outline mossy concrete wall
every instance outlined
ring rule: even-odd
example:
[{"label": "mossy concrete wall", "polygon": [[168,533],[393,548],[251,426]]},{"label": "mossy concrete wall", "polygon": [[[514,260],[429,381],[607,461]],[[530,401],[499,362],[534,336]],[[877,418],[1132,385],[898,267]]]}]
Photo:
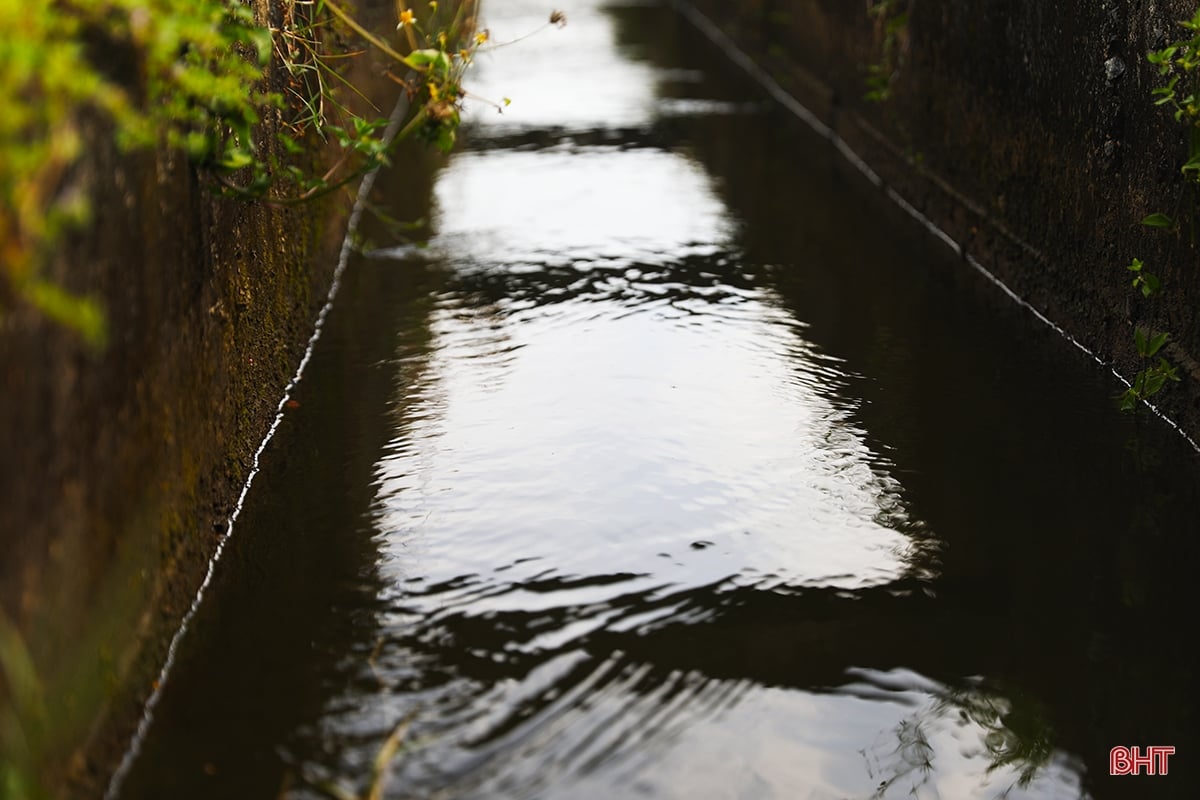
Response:
[{"label": "mossy concrete wall", "polygon": [[[683,0],[701,10],[789,92],[830,125],[885,181],[1010,287],[1128,379],[1144,367],[1133,345],[1135,324],[1172,334],[1164,354],[1180,368],[1184,383],[1170,386],[1153,400],[1195,438],[1200,438],[1200,293],[1200,263],[1197,258],[1195,188],[1186,186],[1178,169],[1187,158],[1186,133],[1167,111],[1153,105],[1152,89],[1164,83],[1145,54],[1184,36],[1177,22],[1194,14],[1195,0],[1065,0],[1055,3],[1016,3],[1005,0],[893,0],[890,12],[908,16],[893,38],[891,98],[879,103],[866,100],[868,66],[885,62],[886,17],[869,12],[873,2],[834,0]],[[1136,256],[1164,283],[1161,295],[1146,300],[1132,288],[1125,267]],[[1161,233],[1142,227],[1138,222],[1153,211],[1178,214],[1186,220],[1182,233]]]},{"label": "mossy concrete wall", "polygon": [[[107,313],[111,341],[102,351],[91,350],[72,332],[19,305],[6,307],[0,321],[0,607],[35,666],[41,698],[14,698],[0,673],[0,768],[15,766],[50,795],[97,797],[130,732],[165,654],[166,641],[191,602],[282,395],[298,364],[337,262],[353,189],[321,201],[284,207],[219,198],[186,158],[172,151],[120,153],[105,122],[89,123],[88,152],[71,178],[91,198],[92,223],[64,239],[46,271],[71,291],[99,297]],[[364,63],[359,81],[384,109],[394,102],[397,87],[381,79],[379,65]],[[284,2],[258,0],[260,19],[279,24]],[[270,143],[280,122],[267,119],[258,134]],[[317,164],[326,157],[317,141],[310,156]]]}]

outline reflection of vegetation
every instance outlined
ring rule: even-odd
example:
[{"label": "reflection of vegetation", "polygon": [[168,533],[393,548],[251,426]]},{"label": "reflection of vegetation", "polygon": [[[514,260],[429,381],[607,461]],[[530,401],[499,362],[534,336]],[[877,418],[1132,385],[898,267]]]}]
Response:
[{"label": "reflection of vegetation", "polygon": [[881,780],[873,798],[883,798],[894,784],[900,783],[911,776],[914,776],[913,789],[927,782],[931,773],[934,748],[930,745],[920,720],[902,720],[895,730],[898,745],[894,752],[895,757],[894,768],[884,767],[891,775]]},{"label": "reflection of vegetation", "polygon": [[872,777],[880,780],[873,798],[884,798],[895,784],[909,783],[909,792],[914,794],[932,778],[936,749],[930,741],[931,733],[948,724],[976,727],[981,733],[981,743],[988,759],[987,775],[1003,771],[1015,774],[1015,779],[1009,787],[1027,788],[1050,761],[1054,751],[1052,730],[1037,704],[1024,698],[1016,702],[997,693],[978,687],[963,688],[946,688],[934,693],[934,701],[899,723],[893,731],[896,746],[883,758],[877,759],[875,767],[869,766]]},{"label": "reflection of vegetation", "polygon": [[407,734],[416,716],[415,710],[406,715],[398,722],[380,748],[373,761],[369,784],[365,793],[360,794],[334,780],[316,779],[307,781],[314,787],[334,800],[383,800],[388,776],[393,762],[402,752]]},{"label": "reflection of vegetation", "polygon": [[1017,786],[1026,787],[1031,783],[1040,769],[1048,763],[1053,753],[1053,734],[1047,722],[1031,702],[1014,703],[1002,697],[975,689],[949,691],[936,704],[937,714],[957,712],[963,722],[969,721],[984,730],[984,742],[989,758],[989,772],[1010,768],[1017,772]]}]

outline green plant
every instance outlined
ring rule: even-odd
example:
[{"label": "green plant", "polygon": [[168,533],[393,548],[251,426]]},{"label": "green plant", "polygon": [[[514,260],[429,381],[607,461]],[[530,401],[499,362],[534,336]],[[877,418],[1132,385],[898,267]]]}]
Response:
[{"label": "green plant", "polygon": [[[343,47],[344,31],[353,32],[393,60],[392,78],[409,94],[412,112],[395,141],[417,134],[446,151],[454,144],[464,97],[463,76],[488,33],[474,33],[475,0],[428,2],[419,15],[397,0],[396,13],[405,53],[365,29],[339,0],[283,0],[284,25],[271,29],[259,24],[243,0],[0,0],[0,275],[0,306],[22,301],[81,334],[94,348],[103,346],[107,334],[104,313],[96,299],[74,294],[42,273],[64,231],[84,225],[90,216],[87,194],[71,175],[97,120],[105,120],[123,150],[163,146],[183,152],[221,195],[280,204],[304,202],[336,190],[387,161],[393,141],[385,138],[386,114],[355,114],[344,98],[360,92],[339,67],[356,53]],[[337,151],[329,168],[316,173],[300,160],[313,137],[320,137]],[[116,52],[132,65],[132,74],[116,75],[105,69],[106,55]],[[285,118],[275,143],[263,140],[266,114]],[[279,93],[268,89],[272,55],[282,70]],[[565,22],[561,12],[553,12],[551,22]]]},{"label": "green plant", "polygon": [[1200,101],[1197,94],[1197,72],[1200,68],[1200,7],[1190,19],[1179,23],[1189,34],[1188,38],[1177,41],[1159,50],[1151,51],[1147,56],[1148,61],[1158,67],[1160,76],[1171,76],[1167,84],[1152,91],[1156,105],[1171,108],[1177,122],[1185,123],[1189,130],[1189,146],[1188,157],[1181,167],[1181,172],[1191,181],[1200,183]]},{"label": "green plant", "polygon": [[[1147,61],[1158,68],[1160,77],[1169,77],[1167,84],[1152,90],[1155,105],[1170,109],[1176,121],[1183,124],[1187,131],[1187,156],[1180,168],[1183,177],[1189,184],[1200,184],[1200,99],[1197,86],[1200,75],[1200,7],[1192,17],[1179,23],[1188,33],[1187,37],[1147,54]],[[1143,326],[1135,326],[1134,343],[1139,357],[1154,362],[1136,374],[1130,386],[1120,397],[1120,408],[1124,411],[1134,411],[1140,403],[1157,394],[1170,382],[1180,382],[1179,370],[1158,353],[1171,338],[1167,332],[1153,332]],[[1147,270],[1140,259],[1134,257],[1126,269],[1133,274],[1132,285],[1148,300],[1161,291],[1161,281]],[[1163,231],[1177,230],[1180,218],[1156,211],[1140,220],[1142,226]]]},{"label": "green plant", "polygon": [[1149,298],[1158,292],[1161,288],[1161,281],[1154,275],[1144,270],[1144,264],[1139,258],[1133,258],[1131,263],[1125,269],[1135,274],[1131,284],[1134,288],[1139,289],[1144,297]]},{"label": "green plant", "polygon": [[903,64],[909,18],[907,10],[902,10],[900,0],[874,0],[868,7],[868,15],[874,18],[877,36],[882,40],[879,60],[867,66],[865,82],[867,89],[864,99],[873,102],[883,102],[890,99],[892,86]]},{"label": "green plant", "polygon": [[1133,411],[1139,403],[1155,395],[1163,389],[1168,381],[1177,382],[1181,380],[1175,367],[1158,354],[1169,339],[1169,334],[1165,332],[1153,332],[1141,326],[1136,326],[1134,335],[1137,352],[1142,359],[1149,360],[1158,359],[1155,363],[1139,372],[1135,377],[1130,386],[1121,396],[1120,407],[1122,411]]},{"label": "green plant", "polygon": [[[64,231],[85,224],[90,214],[85,190],[74,182],[72,172],[97,118],[109,120],[118,144],[127,150],[161,143],[184,150],[198,163],[218,169],[235,169],[245,163],[260,110],[274,100],[256,87],[271,49],[270,33],[255,24],[251,10],[241,3],[218,0],[0,0],[0,193],[0,277],[9,295],[41,310],[46,315],[77,330],[95,347],[103,344],[106,334],[103,314],[96,300],[72,294],[42,274],[42,267]],[[136,75],[119,78],[108,72],[103,55],[130,54]]]},{"label": "green plant", "polygon": [[[1135,347],[1140,359],[1154,362],[1137,373],[1129,386],[1119,399],[1119,406],[1122,411],[1134,411],[1140,403],[1159,393],[1168,383],[1181,381],[1177,369],[1159,354],[1170,338],[1168,332],[1153,332],[1142,326],[1135,326],[1134,335]],[[1145,269],[1145,265],[1139,258],[1133,258],[1126,270],[1134,275],[1130,285],[1148,299],[1161,292],[1161,282],[1159,278]],[[1147,226],[1162,227],[1148,222],[1143,221]]]},{"label": "green plant", "polygon": [[[401,2],[397,4],[397,30],[403,31],[410,52],[404,53],[363,27],[345,7],[332,0],[314,0],[306,22],[277,31],[277,53],[288,74],[287,94],[296,112],[279,135],[285,158],[273,156],[253,166],[263,174],[285,179],[239,185],[222,180],[225,192],[244,198],[261,198],[274,205],[304,202],[338,189],[378,166],[388,164],[391,147],[411,134],[420,134],[446,152],[453,146],[465,92],[461,83],[475,51],[487,36],[472,32],[474,0],[450,4],[455,12],[444,17],[439,2],[430,2],[424,22]],[[365,116],[355,112],[341,98],[342,93],[362,94],[341,72],[336,63],[354,55],[328,45],[338,26],[348,29],[392,60],[392,69],[402,69],[404,74],[388,73],[407,93],[413,109],[405,127],[391,140],[384,135],[390,120],[377,109]],[[301,142],[312,134],[335,146],[339,154],[322,174],[310,174],[285,157],[302,152]]]}]

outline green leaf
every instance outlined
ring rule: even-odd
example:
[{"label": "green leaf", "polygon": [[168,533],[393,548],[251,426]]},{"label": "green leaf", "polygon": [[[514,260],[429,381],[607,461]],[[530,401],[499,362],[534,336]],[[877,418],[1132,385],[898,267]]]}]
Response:
[{"label": "green leaf", "polygon": [[1147,344],[1147,350],[1145,354],[1148,358],[1154,356],[1163,346],[1169,338],[1169,333],[1163,332],[1150,338]]},{"label": "green leaf", "polygon": [[212,143],[208,135],[202,132],[194,131],[188,133],[184,141],[184,148],[190,159],[197,162],[201,162],[206,160],[210,153],[212,148]]},{"label": "green leaf", "polygon": [[1161,288],[1161,284],[1158,278],[1154,275],[1150,273],[1142,273],[1137,280],[1140,281],[1140,288],[1144,297],[1148,298],[1159,291]]},{"label": "green leaf", "polygon": [[231,171],[236,171],[252,165],[254,163],[254,159],[252,155],[244,150],[238,149],[232,149],[225,152],[224,156],[216,164],[223,169]]},{"label": "green leaf", "polygon": [[349,148],[352,142],[352,138],[346,130],[340,126],[334,125],[328,125],[324,128],[326,132],[332,134],[342,148]]},{"label": "green leaf", "polygon": [[902,13],[888,21],[885,27],[885,34],[888,36],[894,36],[908,24],[908,14]]},{"label": "green leaf", "polygon": [[1165,360],[1165,358],[1160,357],[1156,369],[1166,376],[1166,378],[1174,382],[1180,382],[1181,380],[1178,374],[1177,368]]},{"label": "green leaf", "polygon": [[386,119],[369,120],[361,117],[354,117],[352,120],[356,135],[361,138],[370,134],[377,130],[386,127],[387,121]]},{"label": "green leaf", "polygon": [[278,141],[286,152],[292,155],[298,155],[303,153],[303,148],[290,133],[283,132],[278,133]]},{"label": "green leaf", "polygon": [[452,126],[442,125],[437,131],[435,138],[435,145],[444,153],[448,153],[453,149],[456,139],[456,132]]},{"label": "green leaf", "polygon": [[1129,271],[1137,273],[1142,271],[1144,264],[1141,260],[1137,258],[1133,258],[1130,264],[1125,268]]},{"label": "green leaf", "polygon": [[425,49],[412,52],[404,59],[404,63],[414,69],[422,70],[427,68],[444,73],[448,73],[450,69],[450,60],[445,52],[435,49]]},{"label": "green leaf", "polygon": [[1145,373],[1145,378],[1143,382],[1143,397],[1149,397],[1155,395],[1162,389],[1166,379],[1165,375],[1156,370],[1150,370]]},{"label": "green leaf", "polygon": [[265,28],[254,28],[247,33],[251,43],[256,49],[258,60],[259,67],[266,67],[270,62],[273,47],[271,31]]},{"label": "green leaf", "polygon": [[1178,46],[1171,46],[1158,51],[1151,51],[1147,56],[1148,61],[1153,64],[1161,64],[1170,60],[1178,50]]},{"label": "green leaf", "polygon": [[36,280],[24,290],[28,299],[47,316],[79,333],[91,348],[101,350],[106,346],[108,334],[106,316],[102,307],[95,299],[72,294],[56,284],[42,280]]},{"label": "green leaf", "polygon": [[1148,227],[1161,228],[1169,228],[1174,226],[1174,222],[1168,215],[1161,213],[1153,213],[1141,220],[1141,224]]}]

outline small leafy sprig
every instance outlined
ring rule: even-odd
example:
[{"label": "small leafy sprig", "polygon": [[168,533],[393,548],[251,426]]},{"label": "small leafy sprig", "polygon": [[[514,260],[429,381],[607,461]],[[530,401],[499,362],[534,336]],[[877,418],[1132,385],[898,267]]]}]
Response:
[{"label": "small leafy sprig", "polygon": [[[460,115],[463,77],[477,47],[487,37],[472,33],[474,0],[450,4],[456,11],[444,19],[438,2],[429,2],[424,21],[402,1],[397,2],[397,29],[406,37],[407,53],[364,27],[339,1],[321,0],[307,24],[281,29],[276,51],[291,77],[289,89],[302,111],[278,137],[285,155],[259,158],[250,150],[234,170],[218,170],[214,176],[225,194],[280,205],[303,203],[340,189],[375,168],[389,164],[393,146],[417,132],[446,152],[453,146]],[[344,78],[336,62],[363,52],[346,53],[324,45],[331,28],[337,25],[349,30],[392,61],[392,69],[401,68],[405,74],[387,73],[407,91],[412,110],[407,123],[393,138],[385,135],[390,120],[380,112],[363,116],[341,101],[341,89],[362,93]],[[295,165],[289,157],[304,153],[303,139],[312,132],[336,146],[338,153],[331,166],[322,174],[312,174]],[[237,169],[244,170],[249,179],[235,180]]]},{"label": "small leafy sprig", "polygon": [[1190,33],[1189,37],[1147,54],[1147,60],[1158,68],[1160,76],[1171,76],[1166,85],[1152,90],[1156,105],[1168,107],[1173,113],[1175,120],[1188,126],[1190,132],[1188,157],[1180,169],[1191,181],[1200,183],[1200,97],[1197,90],[1196,74],[1200,67],[1200,8],[1191,17],[1178,23]]},{"label": "small leafy sprig", "polygon": [[1135,330],[1135,344],[1138,354],[1144,359],[1153,359],[1158,356],[1156,363],[1140,371],[1135,377],[1129,388],[1120,397],[1120,407],[1122,411],[1134,411],[1139,403],[1159,393],[1165,386],[1168,381],[1177,382],[1181,381],[1177,368],[1158,354],[1170,338],[1167,332],[1153,332],[1139,325]]},{"label": "small leafy sprig", "polygon": [[[1147,54],[1148,62],[1157,67],[1160,77],[1169,77],[1166,85],[1153,89],[1154,105],[1170,109],[1176,121],[1185,125],[1188,131],[1188,156],[1179,169],[1187,181],[1200,185],[1200,92],[1196,89],[1200,66],[1200,7],[1192,17],[1179,23],[1188,33],[1186,38]],[[1170,338],[1168,332],[1154,332],[1138,325],[1134,331],[1134,344],[1139,357],[1145,361],[1158,359],[1137,374],[1129,387],[1120,397],[1120,409],[1131,412],[1142,402],[1160,392],[1168,383],[1181,381],[1178,370],[1159,354]],[[1134,275],[1130,285],[1148,299],[1158,294],[1162,287],[1160,280],[1145,268],[1145,263],[1134,257],[1126,269]],[[1141,220],[1142,226],[1165,231],[1177,229],[1180,223],[1178,218],[1162,213],[1152,213]]]},{"label": "small leafy sprig", "polygon": [[[489,32],[475,32],[476,0],[446,1],[447,11],[434,0],[419,12],[396,0],[397,27],[408,45],[399,49],[363,28],[339,0],[284,0],[282,25],[263,27],[247,0],[35,0],[30,3],[0,2],[0,256],[0,315],[5,302],[20,301],[80,334],[92,347],[103,347],[107,334],[104,312],[97,299],[73,294],[41,273],[64,232],[85,225],[91,216],[85,187],[72,185],[73,168],[87,148],[84,119],[109,119],[118,144],[125,150],[163,145],[184,153],[221,194],[275,204],[303,203],[334,191],[388,161],[393,142],[417,134],[445,151],[454,146],[464,98],[463,76]],[[354,113],[345,97],[361,93],[340,68],[340,61],[360,53],[345,51],[334,26],[340,23],[393,60],[392,78],[407,90],[413,113],[394,140],[384,136],[389,121],[382,115]],[[140,85],[125,87],[96,61],[96,42],[131,56]],[[315,175],[304,160],[314,134],[338,150],[329,169]],[[275,142],[263,139],[262,119],[285,116]],[[268,89],[272,53],[287,73],[279,75],[281,94]],[[554,10],[547,25],[565,25],[565,14]],[[491,104],[503,111],[509,100]]]},{"label": "small leafy sprig", "polygon": [[1133,258],[1131,263],[1125,268],[1134,274],[1132,281],[1132,287],[1140,290],[1143,296],[1149,298],[1161,290],[1161,282],[1157,277],[1144,269],[1144,264],[1139,258]]},{"label": "small leafy sprig", "polygon": [[864,97],[867,101],[881,103],[890,99],[893,84],[902,65],[904,52],[903,36],[908,25],[909,17],[907,12],[900,10],[899,0],[875,0],[867,9],[868,15],[874,18],[876,27],[882,38],[882,43],[879,61],[866,66],[867,75],[865,81],[867,91]]},{"label": "small leafy sprig", "polygon": [[[1134,411],[1140,403],[1157,394],[1170,382],[1180,382],[1178,370],[1159,354],[1171,337],[1167,332],[1154,332],[1142,326],[1135,326],[1134,341],[1137,354],[1144,360],[1158,359],[1155,363],[1138,372],[1128,389],[1119,397],[1119,406],[1122,411]],[[1161,291],[1161,282],[1156,276],[1145,269],[1145,264],[1135,257],[1126,268],[1134,276],[1130,285],[1148,299]]]},{"label": "small leafy sprig", "polygon": [[[320,135],[337,143],[343,154],[323,176],[308,176],[293,166],[275,164],[272,172],[285,171],[298,191],[291,195],[261,191],[261,186],[252,182],[245,190],[229,186],[234,192],[255,196],[263,194],[269,202],[282,204],[303,202],[339,188],[376,167],[388,164],[392,146],[414,134],[447,153],[456,142],[463,104],[468,95],[463,80],[478,51],[491,39],[488,30],[475,31],[475,0],[446,3],[455,10],[447,15],[436,0],[427,3],[428,11],[418,14],[401,0],[396,3],[397,29],[405,41],[397,46],[363,27],[338,0],[322,0],[321,6],[336,20],[391,60],[388,77],[405,89],[413,110],[404,126],[390,142],[383,139],[389,121],[385,117],[369,118],[356,115],[336,100],[332,93],[318,105],[307,102],[308,113],[296,130],[316,129]],[[309,44],[315,37],[297,37],[304,59],[290,53],[283,59],[291,71],[318,68],[323,75],[338,76],[327,56]],[[567,18],[561,11],[552,11],[547,25],[564,26]],[[472,96],[502,111],[510,102],[506,97],[499,103]],[[290,152],[300,151],[290,135],[283,145]]]}]

